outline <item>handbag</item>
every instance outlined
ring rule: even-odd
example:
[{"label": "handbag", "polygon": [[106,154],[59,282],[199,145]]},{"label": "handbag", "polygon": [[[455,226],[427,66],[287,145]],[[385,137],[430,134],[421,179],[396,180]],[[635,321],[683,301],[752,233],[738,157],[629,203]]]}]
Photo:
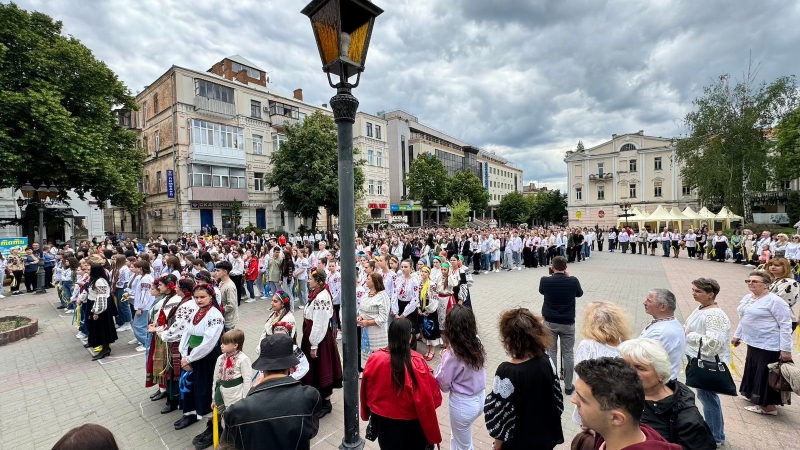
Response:
[{"label": "handbag", "polygon": [[725,363],[720,360],[718,355],[715,355],[715,362],[701,360],[700,348],[702,347],[702,338],[698,347],[697,357],[690,357],[685,371],[686,375],[686,386],[726,395],[737,396],[737,390],[729,369]]},{"label": "handbag", "polygon": [[792,392],[793,390],[789,382],[785,378],[782,374],[781,367],[784,363],[783,361],[778,361],[778,364],[775,370],[770,370],[768,378],[768,383],[769,387],[779,392]]}]

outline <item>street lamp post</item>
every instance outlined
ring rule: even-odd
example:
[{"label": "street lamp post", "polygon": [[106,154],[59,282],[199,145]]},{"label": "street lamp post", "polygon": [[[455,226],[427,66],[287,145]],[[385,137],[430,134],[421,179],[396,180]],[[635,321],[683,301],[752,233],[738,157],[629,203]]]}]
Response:
[{"label": "street lamp post", "polygon": [[627,229],[628,225],[628,212],[631,208],[631,204],[627,202],[625,202],[618,204],[619,208],[623,210],[623,215],[625,218],[625,226]]},{"label": "street lamp post", "polygon": [[[353,127],[359,102],[352,94],[352,89],[358,86],[363,71],[375,18],[384,11],[367,0],[312,0],[301,12],[310,18],[324,71],[332,88],[337,89],[337,93],[330,101],[338,134],[339,216],[340,239],[342,252],[341,267],[342,287],[342,320],[344,368],[344,435],[340,450],[363,449],[365,444],[359,433],[359,397],[358,374],[359,344],[356,331],[356,265],[355,254],[355,239],[354,169],[353,152]],[[334,84],[330,75],[338,76],[340,80]],[[349,79],[355,75],[356,83],[350,83]]]},{"label": "street lamp post", "polygon": [[[58,189],[52,184],[49,188],[43,182],[38,189],[34,189],[30,183],[27,183],[19,189],[22,193],[25,199],[20,197],[15,201],[21,209],[23,205],[36,203],[39,215],[39,237],[40,251],[43,257],[39,257],[37,276],[37,288],[36,293],[41,294],[46,293],[45,278],[44,243],[45,245],[44,234],[44,212],[47,200],[54,200],[58,193]],[[36,197],[33,196],[36,192]]]}]

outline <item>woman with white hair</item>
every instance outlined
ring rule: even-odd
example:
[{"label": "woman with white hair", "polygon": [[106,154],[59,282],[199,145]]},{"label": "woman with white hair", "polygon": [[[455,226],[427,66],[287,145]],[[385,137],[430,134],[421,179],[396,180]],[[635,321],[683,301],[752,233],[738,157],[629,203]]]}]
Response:
[{"label": "woman with white hair", "polygon": [[645,407],[640,423],[650,426],[669,442],[678,444],[685,450],[711,450],[717,447],[711,431],[696,407],[694,393],[685,385],[676,380],[671,381],[671,362],[666,351],[656,340],[639,338],[626,341],[618,346],[620,354],[637,372],[642,382],[645,394]]}]

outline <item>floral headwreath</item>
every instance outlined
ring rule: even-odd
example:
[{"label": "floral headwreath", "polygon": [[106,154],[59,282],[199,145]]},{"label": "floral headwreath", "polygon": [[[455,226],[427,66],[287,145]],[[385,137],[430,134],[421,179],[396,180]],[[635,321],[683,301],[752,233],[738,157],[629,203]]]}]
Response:
[{"label": "floral headwreath", "polygon": [[209,273],[205,272],[198,272],[195,277],[196,281],[199,283],[213,284],[213,279]]},{"label": "floral headwreath", "polygon": [[286,329],[287,333],[291,336],[293,330],[293,326],[291,323],[287,322],[278,322],[273,325],[273,334],[276,329],[281,328],[282,328]]},{"label": "floral headwreath", "polygon": [[167,288],[168,289],[173,292],[177,290],[177,288],[176,277],[172,274],[165,274],[160,277],[161,283],[165,284]]},{"label": "floral headwreath", "polygon": [[326,276],[324,272],[320,272],[316,269],[313,269],[311,273],[312,278],[318,283],[324,283]]},{"label": "floral headwreath", "polygon": [[289,305],[291,300],[290,296],[285,292],[282,290],[277,290],[276,294],[278,295],[284,305]]}]

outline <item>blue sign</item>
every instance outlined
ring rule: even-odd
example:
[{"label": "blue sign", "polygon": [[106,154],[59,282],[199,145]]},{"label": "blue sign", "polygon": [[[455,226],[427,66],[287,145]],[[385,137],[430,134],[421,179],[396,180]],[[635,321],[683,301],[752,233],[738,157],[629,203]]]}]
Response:
[{"label": "blue sign", "polygon": [[[17,248],[21,247],[23,250],[28,244],[28,237],[13,237],[11,238],[0,238],[0,252],[4,257],[8,257],[12,248]],[[24,252],[20,250],[20,254],[24,254]]]},{"label": "blue sign", "polygon": [[168,198],[175,198],[174,174],[174,170],[166,170],[166,180],[167,194]]},{"label": "blue sign", "polygon": [[489,188],[489,171],[488,162],[484,162],[484,180],[485,188],[488,192]]},{"label": "blue sign", "polygon": [[390,211],[400,211],[399,205],[395,204],[391,204],[393,205],[390,205]]}]

